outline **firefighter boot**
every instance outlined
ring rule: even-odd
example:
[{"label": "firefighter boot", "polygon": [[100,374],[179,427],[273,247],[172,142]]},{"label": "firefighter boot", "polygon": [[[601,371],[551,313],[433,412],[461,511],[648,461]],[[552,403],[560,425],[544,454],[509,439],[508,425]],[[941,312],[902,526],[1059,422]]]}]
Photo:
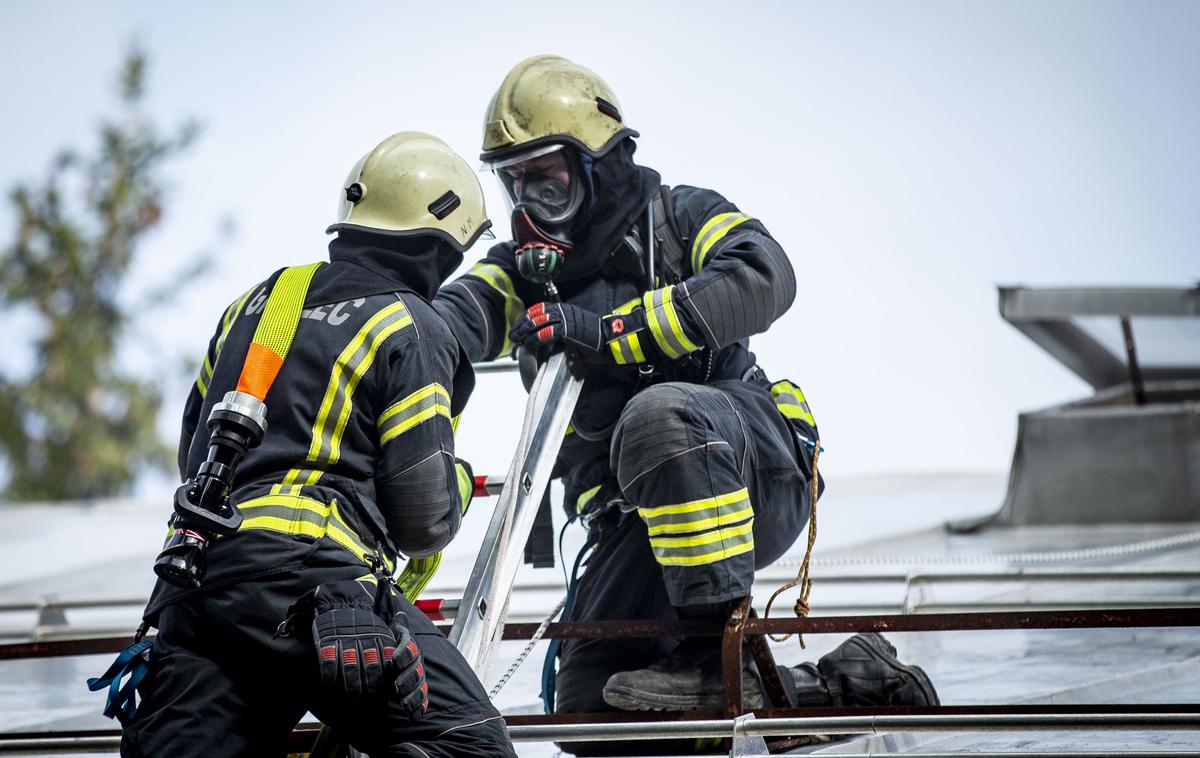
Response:
[{"label": "firefighter boot", "polygon": [[854,635],[816,663],[805,663],[790,669],[795,686],[794,704],[799,707],[808,706],[924,706],[939,705],[939,700],[931,680],[920,667],[904,665],[897,659],[895,648],[880,635],[872,633]]},{"label": "firefighter boot", "polygon": [[[710,639],[689,639],[680,644],[670,655],[647,668],[633,671],[619,672],[609,678],[603,690],[603,698],[609,705],[622,710],[644,710],[675,711],[722,708],[723,702],[720,644]],[[764,708],[763,688],[748,659],[742,671],[743,704],[746,709]]]}]

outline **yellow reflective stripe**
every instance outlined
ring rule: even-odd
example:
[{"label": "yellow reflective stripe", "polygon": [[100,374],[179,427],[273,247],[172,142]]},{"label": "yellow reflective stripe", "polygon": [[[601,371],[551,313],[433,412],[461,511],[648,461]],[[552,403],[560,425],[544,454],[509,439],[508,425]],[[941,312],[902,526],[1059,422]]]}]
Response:
[{"label": "yellow reflective stripe", "polygon": [[799,387],[787,380],[783,380],[773,384],[770,389],[778,410],[786,418],[802,420],[815,428],[815,420],[805,397]]},{"label": "yellow reflective stripe", "polygon": [[380,442],[381,446],[403,433],[423,422],[440,415],[450,420],[450,398],[447,390],[436,382],[425,386],[388,407],[379,418],[377,424],[380,431]]},{"label": "yellow reflective stripe", "polygon": [[580,494],[577,499],[576,506],[576,513],[581,514],[586,507],[599,491],[602,485],[596,485]]},{"label": "yellow reflective stripe", "polygon": [[739,212],[729,212],[718,214],[711,218],[704,224],[694,240],[691,253],[692,273],[698,273],[701,269],[707,255],[714,245],[729,233],[735,227],[752,218]]},{"label": "yellow reflective stripe", "polygon": [[195,382],[196,386],[199,391],[202,398],[206,397],[207,389],[207,378],[211,378],[211,368],[208,367],[208,360],[206,355],[205,366]]},{"label": "yellow reflective stripe", "polygon": [[651,536],[662,534],[683,534],[703,531],[714,527],[731,525],[753,516],[753,508],[750,503],[747,487],[736,491],[684,503],[644,508],[639,508],[639,514],[646,523]]},{"label": "yellow reflective stripe", "polygon": [[733,492],[683,503],[643,508],[639,508],[639,513],[644,519],[651,520],[664,516],[693,513],[716,508],[748,499],[748,488],[742,488]]},{"label": "yellow reflective stripe", "polygon": [[286,358],[299,323],[300,315],[312,276],[324,263],[318,262],[307,265],[286,268],[276,280],[254,334],[253,342],[268,348],[282,359]]},{"label": "yellow reflective stripe", "polygon": [[[753,519],[739,525],[688,537],[668,538],[651,538],[651,545],[657,561],[662,565],[701,565],[715,562],[747,552],[754,548]],[[719,549],[712,549],[713,543],[721,543]]]},{"label": "yellow reflective stripe", "polygon": [[419,412],[388,428],[381,437],[379,444],[383,445],[421,423],[440,415],[448,419],[450,418],[450,408],[445,405],[437,404]]},{"label": "yellow reflective stripe", "polygon": [[378,422],[381,425],[394,415],[407,409],[425,399],[435,395],[439,396],[449,403],[450,399],[448,392],[440,383],[434,382],[417,390],[388,407],[380,416]]},{"label": "yellow reflective stripe", "polygon": [[634,360],[638,363],[644,363],[646,360],[644,353],[641,347],[639,338],[636,332],[628,335],[627,338],[629,345],[633,353]]},{"label": "yellow reflective stripe", "polygon": [[681,325],[673,300],[675,285],[648,292],[644,295],[644,306],[647,316],[647,322],[654,340],[663,353],[670,358],[678,358],[700,348],[687,337]]},{"label": "yellow reflective stripe", "polygon": [[649,540],[652,546],[664,548],[689,547],[707,545],[711,543],[744,535],[752,531],[753,527],[753,520],[752,518],[738,525],[688,536],[676,537],[653,537]]},{"label": "yellow reflective stripe", "polygon": [[638,296],[628,302],[617,308],[611,313],[614,315],[627,315],[633,312],[634,309],[642,304],[642,300],[641,296]]},{"label": "yellow reflective stripe", "polygon": [[752,551],[755,547],[752,539],[748,542],[731,548],[719,550],[699,555],[689,556],[674,556],[660,557],[656,555],[656,560],[660,565],[669,566],[686,566],[705,565],[713,563]]},{"label": "yellow reflective stripe", "polygon": [[300,495],[302,487],[315,485],[323,474],[321,470],[311,469],[291,469],[285,476],[281,482],[272,486],[271,494]]},{"label": "yellow reflective stripe", "polygon": [[686,522],[668,522],[649,527],[648,531],[650,535],[667,534],[676,534],[697,532],[728,524],[736,523],[742,520],[753,516],[753,507],[747,504],[746,507],[726,513],[722,513],[709,517]]},{"label": "yellow reflective stripe", "polygon": [[640,344],[639,338],[636,332],[632,332],[612,340],[608,343],[615,362],[620,365],[647,362]]},{"label": "yellow reflective stripe", "polygon": [[701,348],[690,341],[683,330],[674,305],[673,296],[675,289],[674,285],[663,288],[663,307],[672,332],[682,345],[687,353],[693,352]]},{"label": "yellow reflective stripe", "polygon": [[340,441],[350,414],[353,393],[361,378],[372,364],[379,347],[392,334],[411,325],[412,319],[403,302],[399,300],[381,309],[369,319],[341,353],[334,365],[326,392],[315,420],[308,456],[309,462],[327,464],[335,463],[340,458]]},{"label": "yellow reflective stripe", "polygon": [[409,559],[396,582],[398,588],[405,597],[411,602],[415,601],[427,586],[437,571],[442,560],[442,552],[440,551],[431,556]]},{"label": "yellow reflective stripe", "polygon": [[[245,516],[238,530],[266,530],[291,535],[299,535],[317,538],[327,537],[365,562],[368,555],[376,554],[353,530],[339,513],[336,499],[327,505],[311,498],[284,494],[273,494],[238,503],[238,508],[243,511]],[[390,573],[394,568],[392,562],[381,555]]]},{"label": "yellow reflective stripe", "polygon": [[456,461],[455,466],[457,487],[460,495],[460,504],[463,515],[465,514],[472,500],[474,493],[474,480],[466,467],[461,463]]},{"label": "yellow reflective stripe", "polygon": [[330,506],[314,499],[293,495],[267,495],[244,502],[238,502],[237,507],[243,511],[272,506],[283,507],[315,513],[323,519],[327,518],[331,510]]},{"label": "yellow reflective stripe", "polygon": [[325,535],[325,527],[302,520],[294,519],[289,519],[273,516],[263,516],[244,519],[238,530],[257,529],[269,530],[291,535],[301,535],[319,538]]},{"label": "yellow reflective stripe", "polygon": [[498,265],[484,262],[473,265],[464,276],[473,276],[481,280],[491,287],[501,295],[504,301],[505,315],[506,322],[503,331],[503,341],[500,355],[508,355],[512,350],[512,345],[507,335],[525,310],[525,305],[517,295],[511,279],[507,273]]},{"label": "yellow reflective stripe", "polygon": [[234,322],[252,293],[259,287],[257,285],[244,293],[228,306],[223,315],[221,329],[211,357],[206,350],[204,362],[196,383],[202,397],[206,397],[208,384],[211,379],[214,368],[214,361],[219,355]]}]

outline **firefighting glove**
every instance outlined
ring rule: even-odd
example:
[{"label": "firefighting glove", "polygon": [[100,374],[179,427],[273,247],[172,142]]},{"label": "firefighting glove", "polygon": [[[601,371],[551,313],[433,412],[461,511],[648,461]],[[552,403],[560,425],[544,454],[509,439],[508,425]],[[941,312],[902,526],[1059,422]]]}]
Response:
[{"label": "firefighting glove", "polygon": [[374,610],[374,587],[364,582],[345,580],[319,585],[313,596],[313,638],[317,648],[321,681],[328,688],[350,697],[357,697],[399,694],[403,706],[413,718],[419,718],[427,707],[427,686],[420,652],[407,628],[407,618],[400,612],[389,626]]},{"label": "firefighting glove", "polygon": [[393,616],[390,626],[396,641],[396,646],[391,658],[392,669],[395,673],[395,689],[401,699],[401,704],[412,720],[420,720],[429,710],[429,688],[425,675],[425,669],[422,654],[409,629],[407,614],[401,610]]},{"label": "firefighting glove", "polygon": [[473,471],[469,463],[461,459],[456,458],[455,463],[456,483],[460,498],[461,513],[465,516],[468,510],[474,494],[475,486]]},{"label": "firefighting glove", "polygon": [[599,356],[603,346],[601,317],[580,307],[569,304],[540,302],[532,306],[518,320],[510,332],[510,340],[515,344],[521,344],[528,348],[548,347],[559,344],[568,344],[579,348],[586,357]]},{"label": "firefighting glove", "polygon": [[543,303],[534,304],[519,320],[510,332],[510,340],[515,344],[521,344],[529,348],[547,347],[563,343],[578,347],[585,358],[596,360],[610,360],[619,364],[645,363],[658,357],[652,338],[647,334],[644,312],[641,307],[628,311],[601,316],[569,303]]}]

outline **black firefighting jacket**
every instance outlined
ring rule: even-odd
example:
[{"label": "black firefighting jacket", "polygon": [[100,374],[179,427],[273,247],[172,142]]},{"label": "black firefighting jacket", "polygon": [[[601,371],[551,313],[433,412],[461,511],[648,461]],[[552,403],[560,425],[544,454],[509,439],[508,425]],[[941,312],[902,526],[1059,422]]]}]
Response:
[{"label": "black firefighting jacket", "polygon": [[[254,545],[256,533],[290,536],[300,547],[326,535],[359,555],[424,557],[442,549],[458,531],[461,515],[451,422],[462,410],[473,388],[473,371],[450,329],[429,303],[439,283],[439,244],[343,232],[329,245],[330,261],[314,275],[290,352],[266,398],[267,430],[261,445],[251,449],[237,470],[232,493],[244,516],[242,531],[209,550],[224,555],[236,544]],[[184,410],[179,455],[181,478],[195,476],[207,453],[209,434],[205,422],[214,404],[236,386],[248,348],[277,273],[241,296],[223,312]],[[238,556],[237,566],[215,563],[208,570],[208,584],[277,568],[286,555]]]},{"label": "black firefighting jacket", "polygon": [[[643,306],[650,330],[642,336],[642,360],[620,366],[612,360],[589,364],[584,387],[555,471],[566,480],[568,508],[577,493],[603,480],[607,472],[609,435],[628,399],[649,382],[680,381],[707,383],[724,379],[745,379],[755,368],[755,359],[748,346],[750,336],[764,331],[792,305],[796,291],[795,275],[786,254],[761,223],[712,190],[679,186],[661,188],[652,202],[657,219],[651,232],[643,220],[632,231],[643,240],[653,233],[656,247],[656,288],[648,293],[641,254],[626,244],[618,245],[597,275],[559,284],[561,299],[603,316],[634,304]],[[512,352],[508,332],[527,307],[546,299],[543,288],[522,278],[516,268],[511,241],[496,245],[462,277],[442,287],[433,303],[462,343],[471,361],[492,360]],[[655,365],[649,379],[638,365]]]}]

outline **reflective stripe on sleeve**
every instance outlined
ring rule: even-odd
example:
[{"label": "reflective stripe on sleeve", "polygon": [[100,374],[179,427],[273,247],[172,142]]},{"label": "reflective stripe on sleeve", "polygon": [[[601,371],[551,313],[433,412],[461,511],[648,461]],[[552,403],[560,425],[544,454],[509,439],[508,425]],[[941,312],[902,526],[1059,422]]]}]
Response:
[{"label": "reflective stripe on sleeve", "polygon": [[651,537],[662,534],[687,534],[735,524],[753,516],[753,509],[749,500],[748,490],[744,487],[736,491],[684,503],[643,508],[638,509],[640,515],[646,523]]},{"label": "reflective stripe on sleeve", "polygon": [[679,358],[701,348],[689,339],[683,329],[674,302],[675,285],[646,292],[643,298],[643,304],[647,317],[647,322],[653,339],[664,355],[672,359]]},{"label": "reflective stripe on sleeve", "polygon": [[743,523],[729,527],[710,530],[699,534],[680,537],[652,537],[650,541],[657,563],[666,566],[689,566],[710,564],[754,550],[753,517]]},{"label": "reflective stripe on sleeve", "polygon": [[435,382],[415,391],[387,408],[378,419],[378,424],[381,447],[398,436],[410,430],[423,422],[438,416],[450,419],[450,397],[447,390],[441,385]]},{"label": "reflective stripe on sleeve", "polygon": [[507,355],[512,352],[513,347],[508,337],[509,332],[527,308],[517,295],[511,279],[507,273],[497,264],[481,262],[474,265],[464,276],[471,276],[481,280],[501,295],[504,301],[505,317],[506,322],[503,329],[503,342],[499,355]]},{"label": "reflective stripe on sleeve", "polygon": [[714,245],[736,226],[752,218],[739,212],[729,212],[715,215],[704,224],[696,236],[692,246],[691,255],[692,273],[698,273],[701,269],[707,255]]}]

